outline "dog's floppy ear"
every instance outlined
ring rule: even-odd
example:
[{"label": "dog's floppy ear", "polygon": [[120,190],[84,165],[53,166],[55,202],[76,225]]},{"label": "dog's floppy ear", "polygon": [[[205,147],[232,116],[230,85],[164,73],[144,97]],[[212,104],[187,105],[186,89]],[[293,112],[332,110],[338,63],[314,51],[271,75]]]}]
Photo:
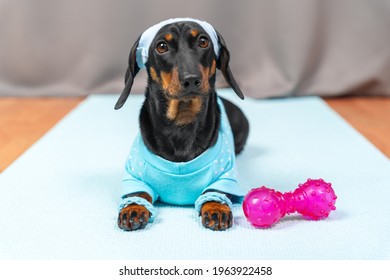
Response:
[{"label": "dog's floppy ear", "polygon": [[220,34],[219,32],[216,32],[218,36],[218,41],[220,49],[219,54],[219,56],[217,60],[217,68],[220,69],[226,81],[229,85],[241,99],[244,99],[244,96],[241,90],[237,84],[231,71],[229,66],[230,54],[226,46],[225,42],[223,38]]},{"label": "dog's floppy ear", "polygon": [[124,104],[126,101],[130,93],[133,84],[134,78],[139,71],[140,69],[136,61],[136,55],[137,49],[139,42],[140,38],[140,36],[134,44],[130,52],[128,63],[128,67],[126,71],[125,78],[125,86],[115,106],[116,110],[120,109]]}]

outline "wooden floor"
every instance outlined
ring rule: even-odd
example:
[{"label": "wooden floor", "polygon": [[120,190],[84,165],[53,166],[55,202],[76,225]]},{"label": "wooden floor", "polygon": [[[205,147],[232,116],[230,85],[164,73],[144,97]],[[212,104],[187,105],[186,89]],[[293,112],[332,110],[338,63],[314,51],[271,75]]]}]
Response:
[{"label": "wooden floor", "polygon": [[[0,173],[8,166],[70,111],[84,99],[80,97],[54,98],[10,98],[0,98]],[[390,158],[390,98],[380,97],[347,97],[343,98],[326,98],[325,101],[337,112],[387,156]]]},{"label": "wooden floor", "polygon": [[344,97],[342,98],[330,98],[324,99],[328,104],[332,108],[362,134],[389,158],[390,158],[390,97]]},{"label": "wooden floor", "polygon": [[80,103],[84,99],[79,97],[77,98],[12,98],[4,97],[0,99],[0,172],[2,171],[17,158],[51,128],[70,111]]}]

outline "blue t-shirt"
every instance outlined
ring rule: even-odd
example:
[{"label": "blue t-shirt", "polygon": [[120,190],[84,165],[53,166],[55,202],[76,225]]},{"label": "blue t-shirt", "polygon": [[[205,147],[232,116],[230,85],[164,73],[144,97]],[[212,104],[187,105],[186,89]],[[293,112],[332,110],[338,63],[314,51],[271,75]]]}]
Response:
[{"label": "blue t-shirt", "polygon": [[146,192],[152,197],[153,201],[159,200],[165,203],[180,205],[189,205],[193,204],[201,194],[207,190],[215,190],[230,194],[239,199],[246,195],[237,182],[237,174],[235,160],[234,142],[231,128],[222,102],[218,97],[218,102],[221,112],[221,122],[217,142],[199,156],[188,162],[171,162],[150,152],[145,145],[140,134],[137,135],[127,160],[125,170],[125,176],[122,182],[122,189],[121,196],[122,198],[129,194],[139,192]]}]

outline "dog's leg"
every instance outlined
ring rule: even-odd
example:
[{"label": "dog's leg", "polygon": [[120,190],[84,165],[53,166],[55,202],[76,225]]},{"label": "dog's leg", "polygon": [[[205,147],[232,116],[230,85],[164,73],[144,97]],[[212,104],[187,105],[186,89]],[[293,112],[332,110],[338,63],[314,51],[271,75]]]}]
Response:
[{"label": "dog's leg", "polygon": [[232,227],[233,221],[233,216],[231,210],[228,205],[213,201],[210,201],[203,204],[201,208],[200,215],[202,218],[202,222],[203,226],[212,230],[217,231],[222,231]]},{"label": "dog's leg", "polygon": [[247,140],[249,132],[249,123],[247,119],[241,109],[231,102],[223,98],[221,98],[223,102],[229,121],[233,134],[234,138],[235,152],[236,155],[240,153],[243,149]]},{"label": "dog's leg", "polygon": [[[149,221],[151,215],[149,211],[144,206],[136,204],[130,204],[121,210],[118,216],[118,227],[126,231],[132,231],[141,229],[145,228]],[[139,192],[141,193],[136,193],[128,195],[128,197],[137,196],[145,199],[152,204],[152,199],[150,195],[144,192]]]}]

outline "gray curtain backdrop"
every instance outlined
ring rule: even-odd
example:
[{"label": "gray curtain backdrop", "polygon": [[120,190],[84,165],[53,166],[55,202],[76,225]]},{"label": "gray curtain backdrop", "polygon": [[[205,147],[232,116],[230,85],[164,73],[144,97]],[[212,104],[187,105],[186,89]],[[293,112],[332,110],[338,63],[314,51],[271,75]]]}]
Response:
[{"label": "gray curtain backdrop", "polygon": [[[45,0],[0,0],[0,96],[82,95],[97,93],[121,92],[123,85],[123,78],[127,64],[128,53],[135,40],[148,27],[164,19],[176,17],[192,17],[207,20],[222,34],[230,50],[232,70],[245,95],[255,97],[270,97],[300,95],[321,95],[372,94],[390,95],[390,0],[325,0],[321,1],[307,0],[273,0],[268,1],[250,0],[231,1],[225,0],[195,0],[189,1],[171,0],[159,1],[145,0],[141,1],[109,0],[69,0],[65,1]],[[133,92],[143,93],[145,85],[145,74],[143,70],[136,78]],[[225,86],[223,78],[218,77],[218,86]]]}]

